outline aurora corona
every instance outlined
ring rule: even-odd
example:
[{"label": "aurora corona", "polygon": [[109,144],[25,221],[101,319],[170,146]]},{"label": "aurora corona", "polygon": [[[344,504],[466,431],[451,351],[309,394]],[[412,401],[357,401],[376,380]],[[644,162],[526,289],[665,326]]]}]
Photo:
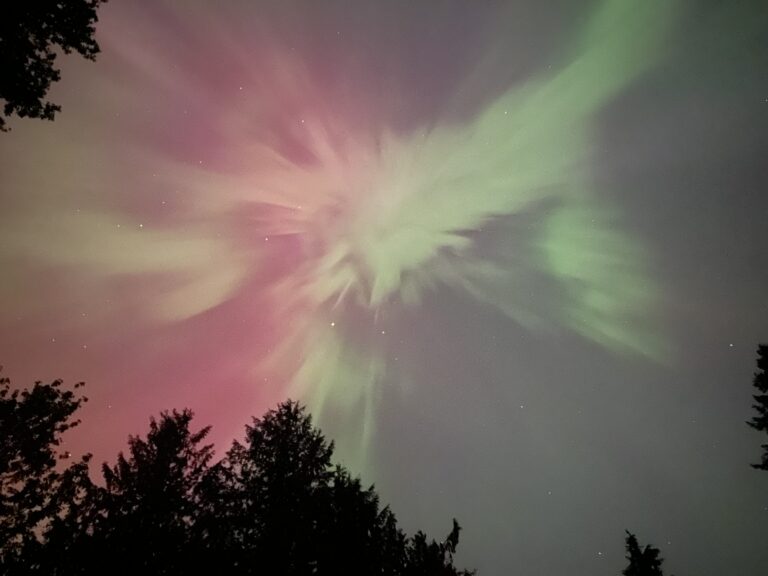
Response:
[{"label": "aurora corona", "polygon": [[[37,191],[12,219],[0,216],[9,240],[0,249],[3,260],[21,257],[44,266],[75,271],[90,294],[110,292],[115,282],[158,281],[130,306],[149,324],[171,326],[203,314],[214,314],[228,302],[256,302],[270,329],[266,351],[255,351],[246,372],[257,387],[265,380],[287,383],[289,395],[302,397],[321,419],[330,406],[347,416],[354,431],[340,446],[345,462],[361,464],[375,427],[376,403],[388,366],[389,327],[401,310],[419,306],[436,287],[447,286],[480,303],[493,307],[525,330],[570,329],[607,350],[660,357],[663,347],[643,318],[656,296],[640,246],[621,227],[621,212],[601,196],[593,171],[594,116],[653,64],[674,2],[626,2],[607,0],[591,15],[565,55],[540,72],[511,86],[506,92],[460,116],[450,109],[469,109],[462,93],[471,91],[474,76],[469,74],[448,98],[444,118],[402,128],[387,125],[385,115],[371,109],[369,122],[326,99],[299,58],[275,38],[262,42],[258,63],[248,62],[231,39],[226,19],[213,23],[179,18],[179,27],[203,28],[253,76],[233,82],[226,96],[202,86],[191,69],[178,68],[151,51],[153,30],[145,30],[146,43],[126,38],[128,25],[105,34],[105,53],[118,53],[121,65],[154,87],[146,93],[128,93],[105,77],[93,91],[128,110],[153,109],[162,94],[183,89],[190,97],[171,105],[179,117],[209,109],[197,147],[171,154],[174,126],[149,126],[137,145],[104,137],[68,147],[58,167],[89,159],[93,166],[112,166],[109,176],[94,168],[84,188],[62,177],[55,188],[39,185],[32,161],[13,184]],[[127,189],[145,199],[152,196],[174,205],[174,214],[145,224]],[[59,203],[68,215],[45,223],[36,207]],[[491,46],[476,65],[477,75],[500,66]],[[17,278],[0,290],[22,292],[23,279]],[[265,119],[278,112],[283,120],[274,128]],[[42,304],[29,297],[30,310]],[[83,200],[75,213],[73,199]],[[61,121],[78,121],[75,113]]]}]

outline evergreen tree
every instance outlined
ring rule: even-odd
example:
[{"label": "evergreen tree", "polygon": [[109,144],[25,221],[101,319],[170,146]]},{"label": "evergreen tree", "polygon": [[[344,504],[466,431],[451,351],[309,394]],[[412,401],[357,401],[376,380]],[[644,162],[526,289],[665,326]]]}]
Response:
[{"label": "evergreen tree", "polygon": [[626,544],[627,559],[630,564],[621,572],[625,576],[664,576],[661,567],[663,560],[659,558],[660,550],[650,545],[641,548],[634,534],[627,531]]},{"label": "evergreen tree", "polygon": [[372,486],[366,489],[342,467],[332,465],[333,447],[314,426],[303,408],[294,402],[285,402],[247,427],[245,443],[235,442],[222,460],[211,466],[212,447],[203,443],[210,429],[191,431],[192,412],[163,412],[159,420],[152,419],[147,437],[130,437],[128,454],[120,454],[115,465],[103,465],[104,486],[93,485],[88,477],[88,458],[60,472],[54,471],[59,435],[77,423],[71,417],[84,400],[60,389],[60,382],[37,386],[28,392],[11,392],[6,380],[0,394],[0,477],[3,497],[1,574],[7,575],[86,576],[106,574],[183,575],[197,573],[238,575],[324,576],[352,574],[391,576],[467,576],[452,565],[460,531],[457,522],[444,542],[429,541],[421,531],[410,539],[401,531],[391,510],[382,507]]},{"label": "evergreen tree", "polygon": [[206,488],[206,500],[211,508],[205,520],[205,530],[219,566],[229,575],[280,574],[286,576],[356,574],[444,576],[470,574],[453,568],[453,554],[458,543],[458,524],[444,544],[428,543],[422,532],[410,539],[397,527],[395,517],[388,508],[381,509],[373,486],[366,490],[344,468],[332,465],[333,446],[312,426],[311,419],[299,404],[288,401],[247,427],[245,444],[235,443],[223,461],[213,469]]},{"label": "evergreen tree", "polygon": [[[120,453],[114,466],[103,465],[102,472],[105,483],[104,487],[75,485],[80,491],[79,504],[57,518],[46,533],[44,552],[39,563],[39,573],[48,575],[147,574],[188,574],[194,572],[196,558],[193,533],[199,502],[197,490],[212,455],[212,446],[201,444],[210,429],[191,432],[192,412],[163,412],[159,420],[151,419],[149,432],[145,438],[130,436],[128,456]],[[66,499],[71,495],[64,490],[62,497]]]},{"label": "evergreen tree", "polygon": [[473,571],[457,571],[453,566],[453,559],[458,543],[460,527],[454,518],[452,530],[443,543],[428,542],[425,534],[420,531],[408,542],[406,554],[408,559],[407,565],[404,575],[409,576],[431,575],[438,576],[472,576]]},{"label": "evergreen tree", "polygon": [[134,574],[179,574],[190,573],[188,562],[194,558],[191,545],[199,501],[199,485],[208,469],[208,464],[213,454],[213,446],[201,444],[209,432],[210,426],[193,433],[190,429],[192,412],[186,410],[162,413],[159,420],[151,419],[149,432],[146,438],[134,437],[129,438],[129,456],[119,455],[115,466],[102,465],[106,487],[102,494],[101,513],[93,527],[93,539],[96,547],[110,551],[110,565],[118,559],[124,568],[131,567]]},{"label": "evergreen tree", "polygon": [[[754,374],[753,383],[754,388],[759,392],[753,396],[756,403],[752,406],[758,414],[746,423],[756,430],[764,432],[768,435],[768,345],[760,344],[757,350],[757,372]],[[752,464],[752,467],[763,470],[768,470],[768,443],[762,445],[763,450],[762,461],[756,464]]]}]

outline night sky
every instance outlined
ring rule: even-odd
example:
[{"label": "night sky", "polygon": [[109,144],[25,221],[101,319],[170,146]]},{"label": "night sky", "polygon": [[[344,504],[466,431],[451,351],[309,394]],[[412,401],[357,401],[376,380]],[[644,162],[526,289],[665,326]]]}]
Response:
[{"label": "night sky", "polygon": [[378,1],[114,0],[100,8],[97,35],[102,51],[95,64],[73,56],[61,60],[62,78],[50,95],[63,109],[54,122],[14,119],[0,141],[0,365],[16,385],[57,378],[85,383],[89,402],[67,448],[110,461],[161,409],[190,407],[201,426],[211,423],[219,454],[250,420],[289,396],[305,402],[323,431],[337,443],[337,459],[373,484],[407,530],[444,536],[455,516],[463,527],[458,563],[486,575],[616,575],[624,566],[624,528],[661,548],[667,572],[685,576],[768,574],[768,474],[748,467],[759,459],[761,436],[748,428],[756,345],[768,337],[768,6],[764,1]]}]

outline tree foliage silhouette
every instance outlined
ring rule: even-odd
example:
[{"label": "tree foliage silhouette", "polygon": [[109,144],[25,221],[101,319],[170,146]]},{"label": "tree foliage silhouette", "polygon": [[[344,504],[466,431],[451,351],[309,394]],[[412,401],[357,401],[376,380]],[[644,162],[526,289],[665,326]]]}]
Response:
[{"label": "tree foliage silhouette", "polygon": [[14,534],[1,566],[3,574],[89,575],[114,574],[178,575],[209,572],[233,575],[335,576],[345,574],[408,576],[469,576],[452,565],[460,530],[457,522],[444,542],[429,541],[423,532],[407,537],[388,508],[381,508],[374,487],[365,488],[346,469],[332,463],[333,447],[312,424],[309,416],[299,404],[287,401],[246,427],[245,442],[235,442],[220,461],[212,464],[213,448],[203,443],[210,428],[192,431],[192,412],[163,412],[158,420],[152,419],[147,437],[130,436],[127,454],[119,454],[115,464],[102,466],[103,487],[90,482],[86,458],[50,480],[55,462],[52,455],[62,433],[77,422],[71,419],[83,399],[61,389],[61,383],[38,385],[29,392],[11,392],[7,380],[0,396],[0,431],[15,433],[3,435],[1,462],[15,462],[5,456],[23,452],[27,460],[45,465],[16,465],[16,476],[2,477],[9,492],[21,480],[33,488],[45,484],[44,505],[23,498],[14,499],[16,521],[2,528]]},{"label": "tree foliage silhouette", "polygon": [[213,454],[212,445],[200,445],[210,431],[209,426],[193,433],[190,429],[192,413],[186,410],[162,413],[159,421],[152,419],[146,439],[130,436],[128,458],[121,453],[113,467],[103,464],[102,471],[106,486],[102,494],[101,514],[93,525],[93,540],[96,547],[110,550],[110,564],[118,559],[124,568],[130,567],[132,573],[168,574],[190,573],[187,559],[177,551],[188,549],[193,537],[194,520],[199,502],[197,488],[207,471],[207,466]]},{"label": "tree foliage silhouette", "polygon": [[[755,403],[753,407],[758,414],[746,423],[756,430],[764,432],[768,435],[768,345],[760,344],[757,350],[757,371],[754,375],[753,384],[758,393],[753,396]],[[752,467],[763,470],[768,470],[768,443],[762,445],[763,451],[761,463],[752,464]]]},{"label": "tree foliage silhouette", "polygon": [[[87,469],[88,455],[65,470],[57,470],[57,462],[68,458],[68,454],[59,451],[62,434],[80,423],[73,415],[87,399],[76,391],[64,390],[60,380],[47,384],[38,382],[29,390],[12,390],[9,378],[0,378],[0,572],[9,573],[22,557],[38,555],[40,546],[38,533],[46,528],[70,503],[76,505],[79,494],[75,487]],[[76,384],[75,389],[81,388],[82,384]]]},{"label": "tree foliage silhouette", "polygon": [[635,535],[627,531],[625,541],[627,557],[629,564],[622,572],[623,576],[664,576],[661,567],[663,560],[659,557],[660,553],[659,549],[647,544],[643,549],[639,544]]},{"label": "tree foliage silhouette", "polygon": [[52,83],[60,80],[60,71],[55,66],[58,49],[69,55],[73,50],[89,60],[94,60],[99,51],[99,46],[94,38],[97,8],[107,0],[35,0],[24,2],[11,2],[3,8],[3,16],[0,20],[0,100],[4,101],[0,118],[0,131],[7,131],[6,118],[12,115],[52,120],[60,106],[44,100]]},{"label": "tree foliage silhouette", "polygon": [[422,575],[459,575],[471,573],[454,568],[452,555],[458,542],[458,525],[454,526],[448,544],[428,543],[422,532],[409,539],[397,526],[395,517],[388,508],[381,509],[373,486],[366,489],[342,467],[332,465],[333,444],[327,442],[300,405],[286,401],[247,428],[245,444],[235,443],[222,461],[214,467],[206,485],[206,502],[213,505],[201,521],[219,568],[232,575],[272,574],[303,575],[363,574]]}]

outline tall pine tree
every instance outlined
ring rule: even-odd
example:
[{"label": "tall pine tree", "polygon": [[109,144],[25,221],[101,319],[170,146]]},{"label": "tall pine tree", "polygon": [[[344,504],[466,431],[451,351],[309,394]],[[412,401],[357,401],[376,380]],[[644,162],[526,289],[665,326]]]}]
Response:
[{"label": "tall pine tree", "polygon": [[[757,363],[758,371],[754,374],[753,385],[759,393],[753,396],[756,403],[752,406],[758,414],[746,423],[756,430],[764,432],[768,435],[768,345],[760,344],[757,350]],[[763,470],[768,470],[768,443],[762,445],[763,451],[761,463],[756,464],[752,464],[752,467]]]},{"label": "tall pine tree", "polygon": [[630,563],[622,572],[623,576],[663,576],[661,565],[663,561],[659,556],[660,550],[650,545],[646,545],[643,549],[639,544],[635,535],[627,531],[626,542],[627,559]]}]

